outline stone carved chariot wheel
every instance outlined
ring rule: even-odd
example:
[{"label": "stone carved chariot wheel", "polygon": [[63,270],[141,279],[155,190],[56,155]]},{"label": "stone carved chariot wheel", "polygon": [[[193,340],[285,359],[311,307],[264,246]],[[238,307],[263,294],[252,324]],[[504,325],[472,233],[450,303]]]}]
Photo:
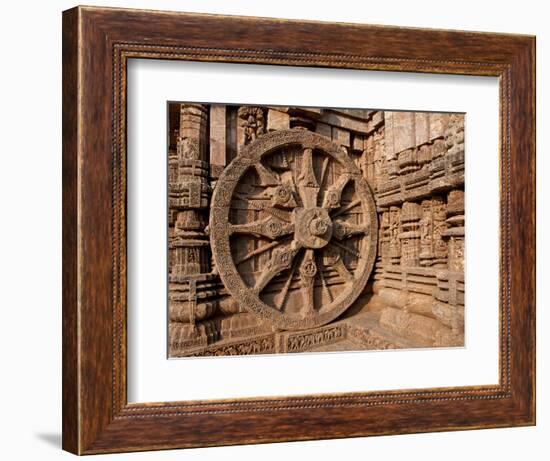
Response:
[{"label": "stone carved chariot wheel", "polygon": [[218,179],[212,198],[209,230],[213,258],[222,281],[237,303],[282,330],[297,330],[321,326],[337,318],[360,296],[372,271],[377,247],[377,217],[373,195],[360,170],[344,149],[315,133],[299,129],[291,129],[265,134],[243,148],[242,152],[228,165]]}]

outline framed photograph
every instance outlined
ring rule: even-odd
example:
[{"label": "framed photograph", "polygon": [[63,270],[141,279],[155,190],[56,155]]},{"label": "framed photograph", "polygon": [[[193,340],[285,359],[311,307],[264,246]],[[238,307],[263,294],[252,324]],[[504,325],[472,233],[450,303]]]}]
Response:
[{"label": "framed photograph", "polygon": [[79,7],[63,12],[63,449],[83,454],[535,425],[535,38],[530,36],[88,7]]}]

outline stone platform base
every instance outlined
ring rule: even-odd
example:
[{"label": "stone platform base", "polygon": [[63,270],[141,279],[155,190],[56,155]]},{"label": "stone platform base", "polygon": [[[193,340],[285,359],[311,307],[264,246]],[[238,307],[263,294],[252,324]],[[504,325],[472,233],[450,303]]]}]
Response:
[{"label": "stone platform base", "polygon": [[256,335],[252,338],[230,339],[222,340],[210,345],[185,350],[181,354],[173,353],[171,357],[250,355],[307,352],[327,352],[418,348],[433,346],[429,342],[418,339],[413,340],[398,336],[380,325],[381,309],[376,311],[360,312],[322,327],[305,331],[280,331]]}]

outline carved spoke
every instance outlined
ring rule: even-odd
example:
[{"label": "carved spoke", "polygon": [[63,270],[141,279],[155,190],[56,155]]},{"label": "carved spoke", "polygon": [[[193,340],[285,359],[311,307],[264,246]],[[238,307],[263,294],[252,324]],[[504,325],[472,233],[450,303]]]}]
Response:
[{"label": "carved spoke", "polygon": [[349,271],[342,260],[340,253],[333,247],[329,247],[325,252],[324,257],[325,264],[331,267],[336,270],[342,279],[347,283],[353,283],[354,279],[353,275]]},{"label": "carved spoke", "polygon": [[253,290],[258,294],[262,291],[269,282],[282,271],[291,267],[294,258],[300,249],[300,245],[295,241],[293,241],[288,244],[279,246],[273,250],[271,257],[256,282]]},{"label": "carved spoke", "polygon": [[265,237],[273,240],[294,233],[294,224],[282,221],[276,217],[268,217],[264,219],[244,224],[230,224],[230,233],[235,233],[248,234],[260,237]]},{"label": "carved spoke", "polygon": [[319,187],[313,168],[313,150],[310,148],[305,148],[302,155],[301,169],[300,174],[297,179],[298,185],[298,189],[302,203],[304,208],[312,208],[316,206]]},{"label": "carved spoke", "polygon": [[350,223],[341,219],[333,220],[333,236],[338,239],[341,240],[351,236],[365,234],[369,234],[370,230],[369,226],[365,224],[360,224]]},{"label": "carved spoke", "polygon": [[281,184],[279,176],[269,168],[260,162],[254,165],[260,180],[260,186],[275,186]]},{"label": "carved spoke", "polygon": [[284,183],[276,187],[270,189],[271,206],[281,208],[292,209],[296,207],[297,203],[295,197],[294,186],[290,183]]},{"label": "carved spoke", "polygon": [[322,166],[321,170],[320,187],[322,189],[323,189],[326,181],[328,169],[328,166],[330,158],[327,156],[325,156]]},{"label": "carved spoke", "polygon": [[259,254],[263,253],[268,250],[280,244],[280,242],[278,241],[274,241],[270,243],[251,251],[234,262],[237,266],[238,265]]},{"label": "carved spoke", "polygon": [[330,209],[334,209],[340,207],[340,203],[343,190],[350,180],[351,178],[350,174],[346,173],[340,175],[336,181],[329,187],[325,193],[323,200],[323,208]]},{"label": "carved spoke", "polygon": [[361,204],[361,200],[360,199],[356,199],[351,202],[347,205],[342,208],[335,211],[331,214],[332,218],[335,218],[343,214]]},{"label": "carved spoke", "polygon": [[314,303],[314,294],[315,278],[317,271],[317,266],[315,262],[314,251],[311,249],[307,249],[305,253],[300,266],[301,286],[301,290],[303,298],[303,306],[302,311],[305,316],[312,314],[315,310]]},{"label": "carved spoke", "polygon": [[319,274],[321,281],[322,288],[327,294],[329,299],[329,303],[333,301],[333,297],[329,287],[325,279],[323,271],[323,267],[321,263],[319,266]]},{"label": "carved spoke", "polygon": [[336,246],[343,250],[344,251],[358,258],[359,259],[361,258],[361,254],[357,252],[357,251],[342,244],[334,240],[330,242],[332,243],[331,244]]},{"label": "carved spoke", "polygon": [[280,219],[289,223],[291,221],[286,214],[282,211],[272,207],[264,203],[258,203],[257,201],[253,201],[239,193],[234,193],[234,197],[248,204],[250,208],[259,211],[264,211]]},{"label": "carved spoke", "polygon": [[284,307],[289,289],[293,278],[296,267],[296,263],[293,263],[287,278],[279,296],[279,300],[275,303],[277,308],[281,311]]},{"label": "carved spoke", "polygon": [[348,283],[352,283],[354,280],[353,276],[346,267],[343,261],[340,259],[335,263],[334,267],[342,278]]},{"label": "carved spoke", "polygon": [[247,201],[258,201],[262,202],[270,200],[272,194],[269,194],[269,190],[274,188],[270,187],[266,189],[258,189],[260,187],[249,184],[241,184],[235,192],[234,195],[237,196],[245,197]]}]

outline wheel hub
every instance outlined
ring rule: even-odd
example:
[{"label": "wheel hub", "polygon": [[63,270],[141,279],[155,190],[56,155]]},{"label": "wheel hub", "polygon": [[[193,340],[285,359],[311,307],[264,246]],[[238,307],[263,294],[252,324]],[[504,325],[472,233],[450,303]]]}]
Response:
[{"label": "wheel hub", "polygon": [[296,217],[295,221],[297,224],[295,232],[295,238],[304,248],[317,249],[325,247],[329,242],[332,236],[332,221],[326,209],[315,207],[310,209],[298,208],[295,209]]}]

